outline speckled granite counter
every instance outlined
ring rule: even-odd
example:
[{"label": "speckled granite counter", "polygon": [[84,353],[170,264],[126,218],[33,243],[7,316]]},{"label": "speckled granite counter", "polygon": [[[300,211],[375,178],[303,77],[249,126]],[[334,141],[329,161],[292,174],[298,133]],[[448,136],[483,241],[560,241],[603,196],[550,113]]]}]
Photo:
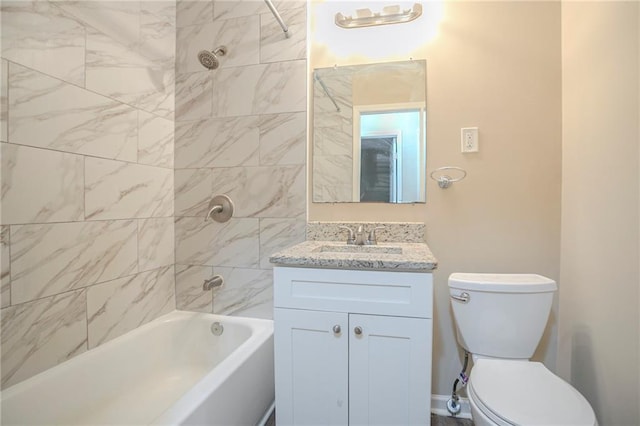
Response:
[{"label": "speckled granite counter", "polygon": [[361,224],[366,232],[376,227],[383,227],[376,232],[378,243],[387,242],[424,243],[426,227],[424,223],[414,222],[350,222],[312,221],[307,223],[307,240],[340,241],[346,240],[347,235],[344,229],[340,229],[340,226],[347,226],[355,231]]},{"label": "speckled granite counter", "polygon": [[419,272],[429,272],[437,268],[437,261],[426,244],[422,243],[400,243],[392,242],[369,246],[363,246],[347,245],[343,242],[331,241],[307,241],[273,254],[270,258],[270,262],[282,266],[351,269],[382,270],[395,270]]}]

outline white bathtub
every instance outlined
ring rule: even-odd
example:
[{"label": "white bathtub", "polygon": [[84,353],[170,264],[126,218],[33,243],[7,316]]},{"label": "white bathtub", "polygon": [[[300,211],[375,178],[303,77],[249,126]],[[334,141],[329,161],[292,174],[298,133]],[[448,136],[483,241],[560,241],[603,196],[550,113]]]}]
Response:
[{"label": "white bathtub", "polygon": [[[234,425],[251,426],[259,422],[274,400],[273,352],[273,321],[175,311],[101,346],[2,391],[2,425],[9,425],[190,425]],[[215,336],[211,331],[211,324],[219,321],[225,328],[221,336]]]}]

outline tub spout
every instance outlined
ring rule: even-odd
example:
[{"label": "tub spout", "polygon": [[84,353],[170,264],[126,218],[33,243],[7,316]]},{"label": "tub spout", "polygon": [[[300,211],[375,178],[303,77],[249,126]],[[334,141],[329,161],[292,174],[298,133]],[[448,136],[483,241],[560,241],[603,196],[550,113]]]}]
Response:
[{"label": "tub spout", "polygon": [[219,275],[216,275],[211,278],[204,281],[203,288],[204,291],[208,291],[214,288],[218,288],[223,286],[224,281],[223,277]]}]

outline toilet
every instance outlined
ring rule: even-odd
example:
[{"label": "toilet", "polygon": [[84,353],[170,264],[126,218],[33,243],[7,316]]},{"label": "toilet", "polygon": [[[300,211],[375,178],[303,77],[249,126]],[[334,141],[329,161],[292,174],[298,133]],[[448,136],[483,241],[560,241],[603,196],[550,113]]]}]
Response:
[{"label": "toilet", "polygon": [[457,327],[457,341],[471,355],[474,362],[467,388],[473,422],[477,426],[535,425],[590,426],[597,425],[596,417],[588,401],[572,386],[554,374],[541,363],[530,361],[545,329],[557,285],[553,280],[535,274],[501,274],[455,273],[449,277],[449,289],[453,313]]}]

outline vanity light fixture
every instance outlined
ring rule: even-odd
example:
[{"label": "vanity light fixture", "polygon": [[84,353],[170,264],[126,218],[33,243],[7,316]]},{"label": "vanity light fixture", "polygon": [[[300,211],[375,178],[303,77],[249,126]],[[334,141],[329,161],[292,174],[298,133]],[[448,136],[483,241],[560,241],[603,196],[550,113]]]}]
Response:
[{"label": "vanity light fixture", "polygon": [[335,24],[340,27],[347,29],[383,25],[409,22],[414,20],[422,15],[422,5],[416,2],[411,8],[403,10],[397,5],[384,7],[381,12],[374,13],[369,9],[358,9],[355,16],[345,16],[341,13],[335,14]]}]

